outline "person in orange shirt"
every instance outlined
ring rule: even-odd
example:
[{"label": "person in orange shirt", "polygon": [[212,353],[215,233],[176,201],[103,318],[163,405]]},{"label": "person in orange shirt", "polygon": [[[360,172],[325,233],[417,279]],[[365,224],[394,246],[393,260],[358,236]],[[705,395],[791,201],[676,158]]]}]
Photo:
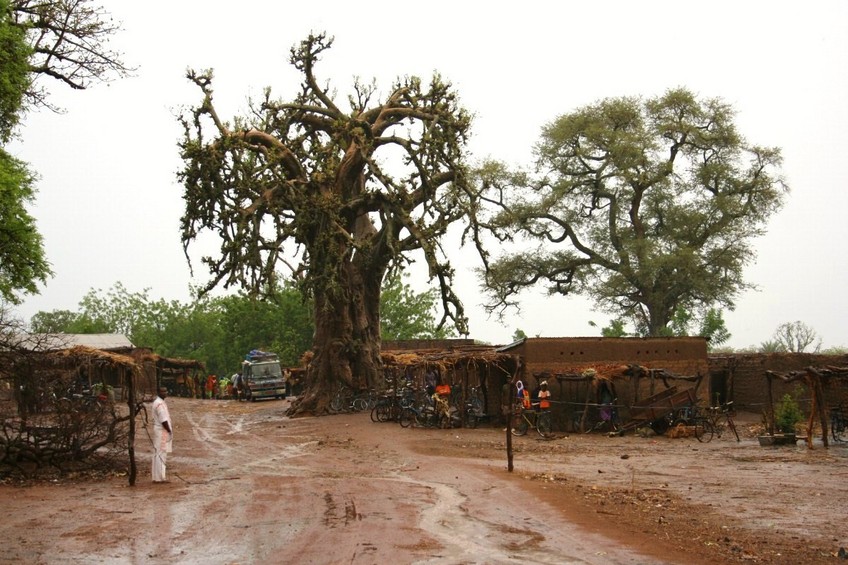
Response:
[{"label": "person in orange shirt", "polygon": [[210,399],[214,398],[215,389],[217,380],[215,375],[208,375],[206,383],[206,397]]},{"label": "person in orange shirt", "polygon": [[545,380],[540,383],[540,389],[538,394],[539,408],[542,410],[548,410],[550,407],[550,403],[551,393],[548,388],[548,384],[546,380]]}]

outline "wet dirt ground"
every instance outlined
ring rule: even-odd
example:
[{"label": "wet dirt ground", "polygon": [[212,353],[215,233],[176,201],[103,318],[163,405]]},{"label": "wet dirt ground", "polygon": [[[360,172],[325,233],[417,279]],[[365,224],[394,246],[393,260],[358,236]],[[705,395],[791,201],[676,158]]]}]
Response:
[{"label": "wet dirt ground", "polygon": [[132,488],[124,475],[97,480],[68,478],[49,483],[0,485],[0,534],[6,542],[0,563],[136,563],[495,564],[499,563],[588,564],[848,563],[838,552],[848,545],[848,447],[844,444],[810,450],[800,441],[796,447],[760,447],[753,426],[742,425],[742,442],[724,436],[704,445],[691,438],[557,434],[550,441],[534,436],[514,437],[514,472],[508,473],[503,427],[468,430],[403,429],[395,423],[373,423],[367,413],[292,420],[284,417],[287,401],[247,403],[168,398],[176,434],[165,486],[150,483],[151,448],[146,429],[139,430],[136,446],[140,477]]}]

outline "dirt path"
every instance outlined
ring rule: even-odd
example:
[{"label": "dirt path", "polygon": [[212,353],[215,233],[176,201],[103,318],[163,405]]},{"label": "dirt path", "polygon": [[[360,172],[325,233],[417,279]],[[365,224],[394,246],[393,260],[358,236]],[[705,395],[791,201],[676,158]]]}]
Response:
[{"label": "dirt path", "polygon": [[140,476],[136,487],[128,487],[124,476],[101,482],[68,481],[24,487],[0,485],[3,506],[0,533],[8,542],[3,563],[375,563],[572,563],[601,564],[702,563],[838,563],[837,550],[848,545],[848,534],[844,528],[848,449],[760,448],[752,437],[738,444],[725,437],[708,444],[682,439],[573,435],[545,441],[530,437],[515,438],[515,473],[506,473],[503,429],[451,430],[402,429],[396,424],[373,424],[366,414],[290,420],[283,417],[286,402],[248,403],[168,399],[176,426],[175,449],[169,464],[170,485],[151,485],[149,477],[150,443],[143,429],[137,441]]}]

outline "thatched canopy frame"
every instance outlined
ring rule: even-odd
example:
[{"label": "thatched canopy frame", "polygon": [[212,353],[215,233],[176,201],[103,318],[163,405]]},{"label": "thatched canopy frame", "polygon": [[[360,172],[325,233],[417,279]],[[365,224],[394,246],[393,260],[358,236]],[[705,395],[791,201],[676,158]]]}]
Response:
[{"label": "thatched canopy frame", "polygon": [[514,354],[499,352],[494,347],[477,345],[434,350],[393,350],[381,352],[387,384],[390,388],[401,386],[406,382],[418,390],[423,390],[426,385],[426,380],[428,372],[435,372],[441,380],[448,384],[461,387],[461,398],[464,403],[473,387],[480,387],[487,413],[497,413],[496,407],[500,405],[503,385],[514,381],[520,372],[521,362],[520,357]]},{"label": "thatched canopy frame", "polygon": [[827,390],[837,382],[843,386],[848,386],[848,367],[837,367],[833,366],[817,367],[811,366],[802,370],[783,373],[779,373],[772,371],[765,371],[768,400],[768,406],[765,413],[769,435],[774,435],[776,430],[773,385],[773,381],[777,380],[787,383],[799,382],[805,385],[810,395],[809,417],[806,428],[806,442],[809,449],[813,449],[813,434],[817,416],[821,427],[822,441],[825,448],[829,447],[828,430],[830,418],[830,408],[825,401]]},{"label": "thatched canopy frame", "polygon": [[[537,371],[532,373],[532,380],[523,384],[527,387],[534,387],[543,380],[547,380],[553,395],[554,417],[560,426],[577,425],[576,431],[582,431],[591,411],[609,403],[605,395],[606,390],[611,394],[622,421],[626,421],[631,407],[643,398],[642,380],[649,380],[646,398],[684,383],[695,390],[696,397],[703,380],[703,375],[679,375],[662,368],[649,368],[636,364],[588,363],[569,372]],[[632,394],[629,399],[619,393],[623,381],[628,384]]]}]

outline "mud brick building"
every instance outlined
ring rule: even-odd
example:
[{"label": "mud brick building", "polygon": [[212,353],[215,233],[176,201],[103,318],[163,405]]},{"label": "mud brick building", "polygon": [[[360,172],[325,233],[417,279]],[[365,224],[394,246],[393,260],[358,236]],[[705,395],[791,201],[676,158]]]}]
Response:
[{"label": "mud brick building", "polygon": [[705,402],[711,394],[706,340],[699,337],[631,338],[570,337],[566,338],[530,338],[499,348],[499,352],[517,355],[522,361],[519,376],[524,386],[532,390],[543,380],[548,381],[558,420],[567,421],[590,405],[604,403],[610,394],[626,420],[633,403],[674,387],[682,389],[695,388],[694,395]]}]

